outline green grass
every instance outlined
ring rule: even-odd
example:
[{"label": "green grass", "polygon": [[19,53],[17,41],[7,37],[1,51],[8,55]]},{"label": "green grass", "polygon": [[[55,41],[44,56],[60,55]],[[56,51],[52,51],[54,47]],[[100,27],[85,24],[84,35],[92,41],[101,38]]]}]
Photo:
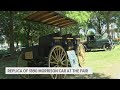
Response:
[{"label": "green grass", "polygon": [[[115,49],[114,49],[110,51],[105,51],[91,52],[87,52],[86,55],[85,67],[87,67],[91,68],[94,73],[102,73],[106,75],[108,75],[108,73],[111,77],[112,75],[110,74],[114,73],[118,74],[116,73],[120,71],[118,70],[120,67],[119,68],[120,64],[120,45],[118,46],[116,46]],[[116,72],[113,71],[117,70],[116,71]]]},{"label": "green grass", "polygon": [[[120,69],[119,71],[120,67],[120,45],[119,45],[115,47],[116,48],[110,51],[104,51],[90,52],[86,52],[85,63],[85,65],[83,66],[91,68],[93,72],[93,74],[91,75],[72,75],[72,77],[70,76],[69,78],[69,74],[67,78],[70,79],[100,79],[113,78],[117,78],[119,76],[120,78],[120,71],[119,73]],[[14,67],[16,66],[17,58],[16,56],[16,58],[2,59],[0,59],[0,79],[20,79],[20,76],[18,75],[6,75],[5,72],[5,67]]]}]

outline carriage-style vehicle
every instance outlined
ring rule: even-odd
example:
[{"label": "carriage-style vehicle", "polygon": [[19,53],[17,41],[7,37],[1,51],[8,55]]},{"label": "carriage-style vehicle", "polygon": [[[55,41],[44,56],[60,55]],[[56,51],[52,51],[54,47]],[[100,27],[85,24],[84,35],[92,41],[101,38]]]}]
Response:
[{"label": "carriage-style vehicle", "polygon": [[[74,36],[71,34],[61,35],[61,33],[59,32],[57,33],[49,34],[49,35],[39,38],[39,45],[32,46],[22,49],[21,53],[18,59],[18,64],[17,62],[18,67],[70,67],[70,66],[67,54],[66,52],[70,50],[75,50],[77,56],[80,61],[80,66],[82,66],[82,62],[84,61],[84,48],[82,44],[80,44],[80,40],[79,36]],[[47,25],[51,25],[57,27],[61,28],[60,29],[73,24],[76,24],[77,22],[67,17],[66,17],[59,13],[55,11],[36,11],[34,12],[26,17],[25,16],[25,20],[33,21],[37,21]],[[51,75],[50,75],[52,79],[58,79],[56,78],[63,79],[64,79],[66,75],[60,74],[62,75],[53,74]],[[22,77],[27,79],[30,78],[31,78],[35,75],[28,75],[23,74]]]}]

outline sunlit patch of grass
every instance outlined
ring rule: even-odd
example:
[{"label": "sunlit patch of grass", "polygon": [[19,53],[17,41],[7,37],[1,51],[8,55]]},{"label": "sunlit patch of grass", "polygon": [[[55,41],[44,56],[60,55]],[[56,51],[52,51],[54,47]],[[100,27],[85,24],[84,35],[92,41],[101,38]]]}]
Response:
[{"label": "sunlit patch of grass", "polygon": [[110,51],[106,51],[92,52],[86,52],[86,53],[85,67],[90,67],[93,71],[94,72],[98,72],[105,73],[107,69],[109,73],[110,72],[111,74],[110,68],[115,66],[115,64],[119,64],[120,66],[120,45],[119,45],[115,47],[116,48]]}]

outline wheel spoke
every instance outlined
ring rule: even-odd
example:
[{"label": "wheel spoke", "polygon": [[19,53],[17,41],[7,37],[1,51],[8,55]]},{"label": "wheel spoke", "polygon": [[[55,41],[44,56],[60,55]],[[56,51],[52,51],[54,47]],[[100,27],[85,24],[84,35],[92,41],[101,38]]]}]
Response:
[{"label": "wheel spoke", "polygon": [[63,60],[66,55],[67,54],[64,54],[61,59],[61,62]]},{"label": "wheel spoke", "polygon": [[60,53],[61,49],[59,47],[59,59],[61,55]]},{"label": "wheel spoke", "polygon": [[66,75],[64,74],[58,74],[58,79],[64,79]]},{"label": "wheel spoke", "polygon": [[60,56],[61,57],[62,57],[64,52],[63,49]]},{"label": "wheel spoke", "polygon": [[66,63],[68,62],[67,59],[63,59],[65,60],[61,61],[61,65],[67,67],[68,64]]},{"label": "wheel spoke", "polygon": [[54,50],[53,52],[55,56],[56,59],[57,57],[57,56]]},{"label": "wheel spoke", "polygon": [[49,62],[52,64],[57,64],[59,63],[53,62]]},{"label": "wheel spoke", "polygon": [[59,54],[59,48],[57,48],[55,49],[57,58],[58,58]]},{"label": "wheel spoke", "polygon": [[58,62],[57,58],[55,58],[52,54],[51,59],[52,61],[54,58],[54,61]]},{"label": "wheel spoke", "polygon": [[[49,57],[49,67],[67,67],[68,65],[68,58],[66,53],[63,47],[62,47],[58,45],[57,45],[53,47],[50,52]],[[54,79],[61,78],[59,79],[64,78],[65,78],[65,77],[64,73],[63,75],[53,74],[52,73],[51,78]]]},{"label": "wheel spoke", "polygon": [[64,63],[66,61],[67,62],[66,58],[65,60],[61,61],[61,63]]},{"label": "wheel spoke", "polygon": [[57,65],[53,66],[55,67],[59,66]]},{"label": "wheel spoke", "polygon": [[57,74],[51,74],[51,75],[53,79],[57,79]]}]

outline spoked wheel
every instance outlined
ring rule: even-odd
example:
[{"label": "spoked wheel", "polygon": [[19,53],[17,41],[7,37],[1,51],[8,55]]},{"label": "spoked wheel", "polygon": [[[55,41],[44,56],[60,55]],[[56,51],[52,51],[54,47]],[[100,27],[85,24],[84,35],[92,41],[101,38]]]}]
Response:
[{"label": "spoked wheel", "polygon": [[81,44],[80,43],[77,47],[76,53],[79,61],[80,66],[82,67],[84,65],[85,57],[85,49],[83,45]]},{"label": "spoked wheel", "polygon": [[[57,45],[53,47],[50,52],[49,56],[48,60],[49,59],[48,65],[50,66],[48,67],[68,67],[68,58],[66,53],[64,49],[65,48],[60,47],[62,46]],[[51,78],[54,79],[63,79],[67,76],[64,74],[51,74]]]},{"label": "spoked wheel", "polygon": [[[17,66],[18,67],[29,67],[28,64],[30,61],[24,60],[23,58],[24,52],[21,52],[21,53],[18,59]],[[34,77],[36,75],[34,74],[20,74],[21,77],[25,79],[30,79]]]},{"label": "spoked wheel", "polygon": [[109,50],[109,51],[113,48],[109,45],[104,45],[103,48],[106,52],[107,51]]}]

